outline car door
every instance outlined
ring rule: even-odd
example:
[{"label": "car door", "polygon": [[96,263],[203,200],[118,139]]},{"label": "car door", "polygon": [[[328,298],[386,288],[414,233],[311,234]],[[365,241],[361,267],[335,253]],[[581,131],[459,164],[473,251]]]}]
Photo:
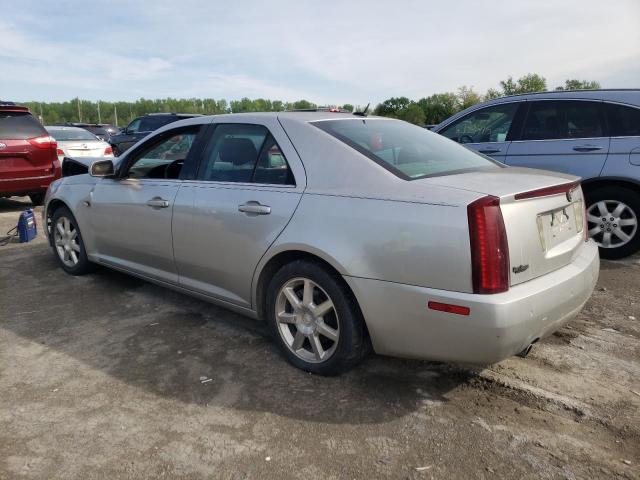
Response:
[{"label": "car door", "polygon": [[609,132],[611,137],[608,159],[602,173],[603,176],[612,177],[632,178],[640,181],[640,108],[633,106],[608,103],[604,103],[608,119]]},{"label": "car door", "polygon": [[609,139],[606,133],[602,102],[587,100],[541,100],[527,102],[529,105],[521,134],[513,140],[507,156],[506,163],[511,166],[520,166],[558,171],[579,176],[585,179],[599,176],[606,160],[609,148]]},{"label": "car door", "polygon": [[196,177],[183,185],[175,201],[174,214],[174,249],[180,284],[191,290],[245,307],[251,307],[251,284],[254,272],[259,260],[288,223],[299,202],[306,183],[303,167],[294,149],[277,119],[261,117],[250,123],[215,123],[210,126],[210,139],[203,152]]},{"label": "car door", "polygon": [[174,201],[182,183],[181,176],[183,170],[188,170],[195,159],[194,147],[201,125],[168,130],[142,145],[126,157],[115,178],[105,178],[98,182],[90,194],[90,221],[94,236],[95,254],[100,262],[126,269],[153,279],[177,284],[177,276],[173,253],[172,230],[172,215]]},{"label": "car door", "polygon": [[512,126],[514,126],[519,105],[525,102],[507,102],[488,106],[471,112],[441,129],[437,132],[444,136],[504,163],[510,143]]}]

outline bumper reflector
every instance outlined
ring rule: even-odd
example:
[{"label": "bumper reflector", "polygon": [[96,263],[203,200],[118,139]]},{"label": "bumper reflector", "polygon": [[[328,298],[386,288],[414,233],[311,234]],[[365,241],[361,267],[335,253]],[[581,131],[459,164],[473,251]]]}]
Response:
[{"label": "bumper reflector", "polygon": [[430,301],[428,303],[428,308],[434,310],[449,313],[467,316],[470,314],[470,308],[462,306]]}]

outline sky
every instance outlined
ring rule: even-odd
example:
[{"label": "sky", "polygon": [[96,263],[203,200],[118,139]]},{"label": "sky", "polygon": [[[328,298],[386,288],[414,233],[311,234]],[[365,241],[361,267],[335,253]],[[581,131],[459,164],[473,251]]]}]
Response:
[{"label": "sky", "polygon": [[522,0],[514,1],[492,0],[263,0],[203,1],[188,0],[70,1],[0,0],[0,99],[18,101],[62,101],[77,97],[88,100],[134,100],[138,98],[201,97],[232,100],[244,97],[291,101],[304,98],[318,104],[375,104],[394,95],[415,99],[467,85],[482,93],[510,75],[516,78],[531,72],[543,74],[552,90],[569,78],[597,80],[606,88],[640,88],[640,0]]}]

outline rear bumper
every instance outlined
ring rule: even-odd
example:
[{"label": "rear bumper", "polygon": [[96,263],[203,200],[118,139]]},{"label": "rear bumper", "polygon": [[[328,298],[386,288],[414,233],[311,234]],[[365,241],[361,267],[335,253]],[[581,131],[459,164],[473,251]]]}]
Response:
[{"label": "rear bumper", "polygon": [[[354,292],[363,312],[375,351],[386,355],[480,364],[493,363],[518,353],[535,340],[549,335],[578,314],[593,292],[599,273],[599,260],[597,244],[589,240],[571,264],[548,274],[510,288],[508,292],[492,295],[481,295],[446,291],[376,280],[344,276]],[[469,317],[427,309],[428,300],[470,307]]]},{"label": "rear bumper", "polygon": [[3,179],[0,179],[0,195],[15,195],[42,192],[46,191],[50,183],[59,178],[60,178],[61,174],[60,168],[56,168],[52,175]]}]

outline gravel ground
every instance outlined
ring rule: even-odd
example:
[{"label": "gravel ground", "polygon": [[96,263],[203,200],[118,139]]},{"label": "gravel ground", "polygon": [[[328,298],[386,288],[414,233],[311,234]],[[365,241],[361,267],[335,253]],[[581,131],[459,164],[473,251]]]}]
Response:
[{"label": "gravel ground", "polygon": [[[540,342],[527,359],[513,358],[485,368],[371,356],[364,364],[340,378],[322,378],[298,371],[284,362],[261,324],[197,300],[106,269],[85,277],[70,277],[58,268],[41,234],[35,242],[0,247],[0,479],[183,478],[417,479],[494,478],[532,479],[547,478],[640,478],[640,257],[614,262],[603,261],[599,286],[581,315],[556,334]],[[0,232],[8,230],[28,203],[0,199]]]}]

